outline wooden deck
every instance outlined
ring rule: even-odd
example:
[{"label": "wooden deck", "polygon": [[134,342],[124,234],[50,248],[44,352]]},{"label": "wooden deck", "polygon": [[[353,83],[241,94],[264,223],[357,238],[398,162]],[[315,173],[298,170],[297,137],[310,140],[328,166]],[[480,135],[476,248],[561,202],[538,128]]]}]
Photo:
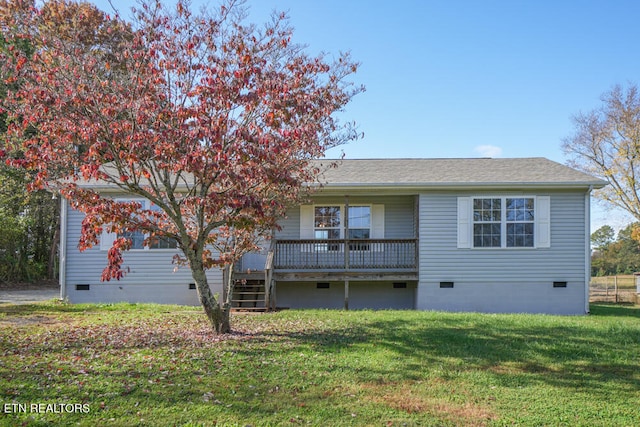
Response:
[{"label": "wooden deck", "polygon": [[355,240],[339,239],[324,240],[320,239],[308,239],[306,240],[272,240],[269,248],[251,256],[248,262],[240,262],[234,266],[233,277],[237,284],[233,302],[233,310],[262,310],[268,307],[275,308],[275,297],[272,293],[273,286],[278,282],[340,281],[345,283],[345,308],[348,308],[348,281],[382,281],[405,282],[418,280],[418,239],[359,239]]},{"label": "wooden deck", "polygon": [[330,240],[311,239],[307,240],[276,240],[274,247],[274,271],[278,272],[289,271],[361,271],[413,271],[417,269],[417,239],[362,239],[354,240],[334,239]]}]

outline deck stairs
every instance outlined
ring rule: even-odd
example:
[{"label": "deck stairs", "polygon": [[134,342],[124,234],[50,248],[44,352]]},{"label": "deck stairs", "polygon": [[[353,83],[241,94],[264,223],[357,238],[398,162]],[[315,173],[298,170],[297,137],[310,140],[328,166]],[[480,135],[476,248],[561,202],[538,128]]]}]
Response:
[{"label": "deck stairs", "polygon": [[237,280],[235,286],[231,307],[232,311],[248,311],[257,312],[266,311],[265,292],[265,280]]},{"label": "deck stairs", "polygon": [[265,247],[259,252],[246,254],[233,268],[231,274],[231,278],[234,282],[234,289],[231,304],[231,311],[251,311],[256,312],[267,311],[275,308],[273,271],[274,245],[273,240],[270,247]]}]

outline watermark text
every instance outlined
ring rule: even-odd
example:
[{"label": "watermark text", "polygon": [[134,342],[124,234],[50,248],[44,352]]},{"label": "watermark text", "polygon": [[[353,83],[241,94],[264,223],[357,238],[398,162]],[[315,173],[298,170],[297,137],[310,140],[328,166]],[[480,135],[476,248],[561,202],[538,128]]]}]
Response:
[{"label": "watermark text", "polygon": [[42,414],[49,413],[55,414],[78,413],[90,413],[90,404],[72,403],[4,403],[0,408],[2,412],[6,414],[31,413],[38,413]]}]

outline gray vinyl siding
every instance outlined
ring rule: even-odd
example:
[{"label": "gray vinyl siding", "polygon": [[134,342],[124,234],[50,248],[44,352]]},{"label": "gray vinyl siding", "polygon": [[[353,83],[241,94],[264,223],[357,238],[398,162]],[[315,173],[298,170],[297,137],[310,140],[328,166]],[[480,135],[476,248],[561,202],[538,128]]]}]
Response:
[{"label": "gray vinyl siding", "polygon": [[[513,312],[541,312],[563,314],[583,314],[585,305],[585,194],[581,192],[557,192],[527,191],[526,195],[551,196],[551,248],[457,249],[457,197],[483,195],[476,193],[444,193],[424,194],[420,196],[420,232],[418,309],[429,309],[463,311]],[[440,289],[441,281],[454,281],[454,289]],[[567,288],[553,288],[553,281],[567,282]]]},{"label": "gray vinyl siding", "polygon": [[393,198],[382,198],[380,202],[376,201],[373,203],[383,203],[385,206],[385,238],[390,239],[407,239],[415,237],[414,215],[415,206],[414,197],[397,197]]},{"label": "gray vinyl siding", "polygon": [[300,208],[297,206],[288,210],[286,216],[278,221],[278,223],[282,230],[276,231],[275,235],[277,239],[290,240],[300,239]]},{"label": "gray vinyl siding", "polygon": [[[349,309],[390,309],[403,310],[415,308],[416,282],[406,282],[406,288],[394,288],[393,282],[381,281],[350,281],[349,286]],[[277,282],[276,287],[276,305],[281,308],[321,308],[340,309],[344,308],[345,296],[345,286],[344,282],[331,281],[328,288],[317,289],[317,282]]]},{"label": "gray vinyl siding", "polygon": [[[385,208],[385,239],[405,239],[414,238],[415,231],[414,222],[414,196],[388,196],[386,197],[350,197],[349,202],[350,206],[376,204],[383,204]],[[300,238],[300,207],[294,207],[288,211],[286,217],[280,220],[279,223],[282,229],[276,233],[276,238],[285,240],[290,239],[292,240]],[[312,203],[318,205],[344,205],[345,200],[344,197],[317,197]]]},{"label": "gray vinyl siding", "polygon": [[[175,250],[150,250],[128,251],[123,254],[124,261],[123,268],[128,271],[124,278],[101,283],[101,274],[107,263],[107,250],[101,250],[99,244],[81,253],[78,248],[82,221],[85,214],[69,208],[67,214],[66,259],[66,283],[67,297],[72,302],[115,302],[119,301],[194,304],[199,304],[195,290],[189,290],[189,284],[194,282],[188,266],[176,267],[172,261]],[[222,292],[222,272],[218,269],[209,270],[207,274],[212,292]],[[91,285],[90,291],[76,291],[75,285],[86,284]]]}]

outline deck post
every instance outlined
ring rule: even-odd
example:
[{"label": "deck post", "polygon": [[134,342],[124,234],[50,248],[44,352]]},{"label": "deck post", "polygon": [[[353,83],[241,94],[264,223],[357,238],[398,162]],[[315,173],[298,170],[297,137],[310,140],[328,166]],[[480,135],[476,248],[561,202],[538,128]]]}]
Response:
[{"label": "deck post", "polygon": [[271,306],[270,309],[274,311],[277,309],[277,295],[276,297],[277,288],[275,280],[272,279],[271,290],[271,295],[270,302]]},{"label": "deck post", "polygon": [[274,255],[275,239],[272,238],[265,262],[265,296],[264,301],[266,310],[271,310],[272,299],[273,275],[273,259]]},{"label": "deck post", "polygon": [[345,310],[349,310],[349,281],[347,278],[344,283],[345,294],[344,299],[344,308]]}]

